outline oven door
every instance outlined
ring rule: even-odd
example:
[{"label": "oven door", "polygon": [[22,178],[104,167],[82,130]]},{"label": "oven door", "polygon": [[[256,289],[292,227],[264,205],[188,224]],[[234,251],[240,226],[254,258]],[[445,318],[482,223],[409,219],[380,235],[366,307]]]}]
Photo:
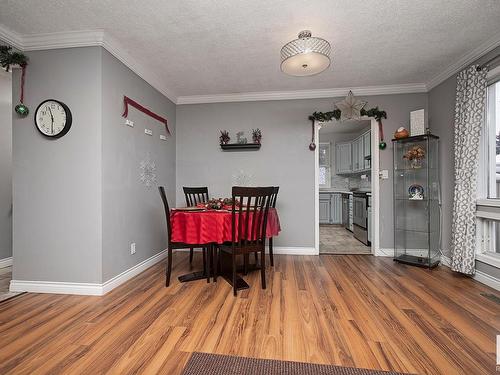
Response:
[{"label": "oven door", "polygon": [[354,196],[353,201],[353,223],[358,226],[365,229],[367,228],[367,206],[366,197],[356,196]]}]

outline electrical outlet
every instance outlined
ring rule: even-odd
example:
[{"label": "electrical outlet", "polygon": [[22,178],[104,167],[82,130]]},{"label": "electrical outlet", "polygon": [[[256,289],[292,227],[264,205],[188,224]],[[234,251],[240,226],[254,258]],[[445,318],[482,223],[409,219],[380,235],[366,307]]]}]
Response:
[{"label": "electrical outlet", "polygon": [[134,127],[134,122],[128,119],[125,120],[125,125],[132,127]]},{"label": "electrical outlet", "polygon": [[131,243],[130,248],[130,254],[132,255],[136,253],[136,243]]}]

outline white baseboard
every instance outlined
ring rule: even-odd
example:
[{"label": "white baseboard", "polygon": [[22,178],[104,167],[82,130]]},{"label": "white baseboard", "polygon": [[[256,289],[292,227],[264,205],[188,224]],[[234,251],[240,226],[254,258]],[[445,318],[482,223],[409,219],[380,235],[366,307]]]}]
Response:
[{"label": "white baseboard", "polygon": [[17,292],[47,293],[62,294],[87,295],[102,296],[150,267],[164,259],[167,255],[167,251],[165,250],[151,257],[132,267],[102,284],[96,283],[83,283],[61,282],[39,281],[11,280],[10,285],[10,292]]},{"label": "white baseboard", "polygon": [[6,258],[0,259],[0,268],[4,268],[7,267],[12,266],[13,262],[13,258],[11,257]]},{"label": "white baseboard", "polygon": [[[313,247],[291,247],[273,246],[273,253],[277,255],[319,255],[319,252]],[[184,252],[189,251],[189,249],[178,249],[177,252]],[[266,253],[269,253],[267,245],[266,247]],[[195,247],[194,251],[201,251],[201,249],[196,249]]]},{"label": "white baseboard", "polygon": [[500,291],[500,279],[496,278],[481,271],[476,270],[474,277],[473,275],[474,280],[475,280],[484,284],[490,287],[499,291]]},{"label": "white baseboard", "polygon": [[59,294],[92,295],[97,296],[102,295],[102,285],[97,283],[83,283],[61,282],[39,281],[11,280],[10,285],[10,291],[13,292],[48,293]]},{"label": "white baseboard", "polygon": [[128,269],[120,274],[107,281],[102,284],[102,292],[101,296],[105,294],[134,277],[150,267],[159,262],[167,257],[167,250],[165,249],[157,254]]},{"label": "white baseboard", "polygon": [[377,256],[390,257],[394,257],[394,249],[390,248],[379,248],[375,253],[374,255]]}]

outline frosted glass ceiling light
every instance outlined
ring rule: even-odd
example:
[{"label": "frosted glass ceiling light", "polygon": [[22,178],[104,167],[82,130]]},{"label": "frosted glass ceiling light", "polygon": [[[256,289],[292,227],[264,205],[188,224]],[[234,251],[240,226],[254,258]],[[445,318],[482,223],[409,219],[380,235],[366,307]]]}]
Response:
[{"label": "frosted glass ceiling light", "polygon": [[321,38],[313,37],[309,30],[305,30],[298,33],[298,38],[284,45],[281,50],[281,70],[285,73],[294,76],[309,76],[317,74],[327,69],[330,65],[330,55],[331,47],[328,41]]}]

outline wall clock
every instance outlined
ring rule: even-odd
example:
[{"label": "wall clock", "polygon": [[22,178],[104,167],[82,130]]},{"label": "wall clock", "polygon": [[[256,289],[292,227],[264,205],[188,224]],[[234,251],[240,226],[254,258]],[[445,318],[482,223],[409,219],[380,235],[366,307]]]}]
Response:
[{"label": "wall clock", "polygon": [[44,136],[52,138],[59,138],[65,135],[70,130],[72,122],[72,115],[69,107],[65,104],[57,100],[51,99],[42,102],[36,109],[34,118],[36,127]]}]

